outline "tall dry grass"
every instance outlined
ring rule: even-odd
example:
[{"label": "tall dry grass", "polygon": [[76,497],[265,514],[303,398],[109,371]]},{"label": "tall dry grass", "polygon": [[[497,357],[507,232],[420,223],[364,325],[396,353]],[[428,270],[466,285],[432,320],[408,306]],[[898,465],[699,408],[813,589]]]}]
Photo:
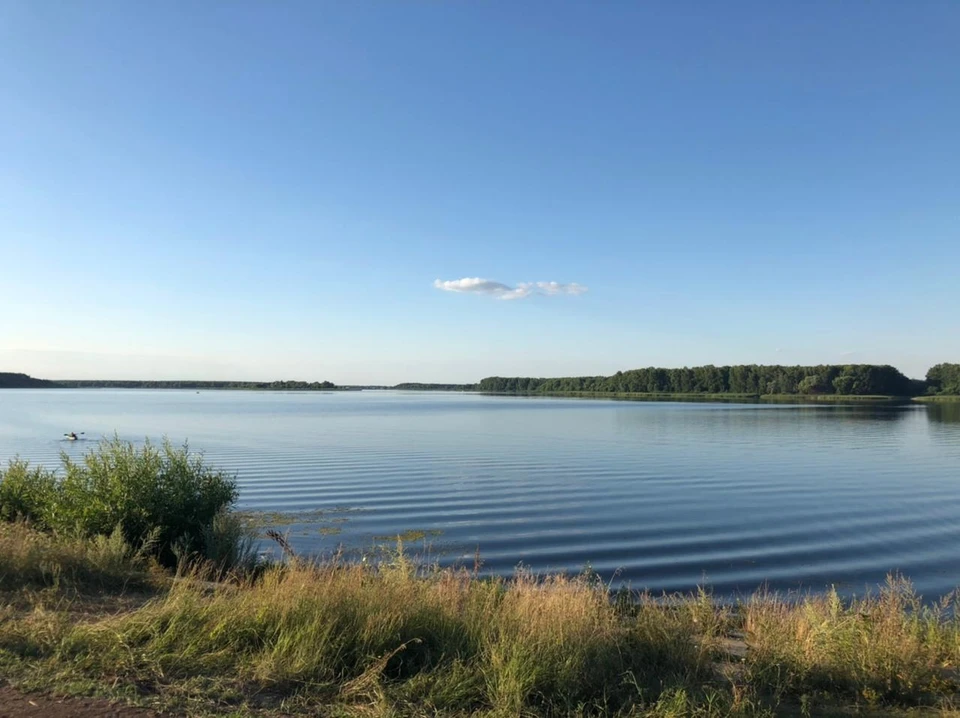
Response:
[{"label": "tall dry grass", "polygon": [[52,589],[111,591],[146,587],[151,581],[152,563],[148,557],[149,550],[135,550],[127,544],[119,529],[110,534],[87,538],[38,532],[24,522],[0,523],[0,590]]},{"label": "tall dry grass", "polygon": [[57,648],[58,655],[92,672],[138,681],[178,681],[201,675],[220,677],[244,692],[265,691],[347,705],[391,706],[391,710],[460,712],[489,711],[505,715],[619,712],[657,698],[666,686],[692,686],[708,677],[712,665],[695,609],[681,603],[668,607],[646,598],[625,614],[610,602],[607,591],[583,579],[521,575],[512,580],[480,581],[465,572],[441,571],[421,575],[404,560],[375,568],[352,565],[295,565],[270,569],[256,582],[203,592],[187,581],[138,611],[100,624],[77,626]]},{"label": "tall dry grass", "polygon": [[953,598],[949,596],[932,605],[924,604],[908,580],[891,575],[878,594],[844,602],[836,592],[806,596],[799,602],[768,594],[758,594],[744,607],[744,630],[749,649],[750,680],[777,693],[795,696],[829,694],[872,705],[883,703],[921,703],[956,694],[960,651],[960,621],[956,616]]},{"label": "tall dry grass", "polygon": [[[256,711],[266,703],[289,714],[449,716],[484,714],[499,716],[714,716],[817,715],[955,705],[958,696],[957,669],[960,664],[960,624],[950,600],[925,605],[906,580],[893,578],[877,595],[847,602],[835,593],[789,597],[760,593],[740,604],[717,603],[705,590],[694,596],[653,597],[624,591],[612,597],[606,586],[588,577],[518,575],[510,579],[482,580],[467,572],[421,567],[398,548],[394,554],[367,565],[331,561],[320,565],[293,559],[225,582],[211,583],[208,566],[157,587],[154,599],[78,619],[54,601],[39,602],[33,610],[0,606],[0,666],[9,676],[32,672],[50,682],[71,680],[183,698],[185,705],[209,709],[226,704]],[[119,592],[133,575],[144,575],[144,561],[119,538],[68,539],[35,532],[23,524],[0,525],[0,588],[76,586]]]}]

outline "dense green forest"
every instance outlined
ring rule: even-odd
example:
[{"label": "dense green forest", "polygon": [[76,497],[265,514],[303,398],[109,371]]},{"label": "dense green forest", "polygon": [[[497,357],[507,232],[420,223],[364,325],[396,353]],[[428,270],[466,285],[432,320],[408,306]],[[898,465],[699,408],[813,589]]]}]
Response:
[{"label": "dense green forest", "polygon": [[928,389],[927,393],[934,395],[960,395],[960,364],[953,364],[943,363],[935,366],[928,370],[926,377],[927,385]]},{"label": "dense green forest", "polygon": [[478,384],[478,391],[504,393],[564,393],[568,392],[768,395],[854,395],[915,396],[925,393],[926,382],[911,380],[894,367],[887,365],[834,365],[802,366],[753,365],[717,366],[708,365],[694,368],[648,368],[619,372],[611,376],[575,377],[557,378],[487,377]]}]

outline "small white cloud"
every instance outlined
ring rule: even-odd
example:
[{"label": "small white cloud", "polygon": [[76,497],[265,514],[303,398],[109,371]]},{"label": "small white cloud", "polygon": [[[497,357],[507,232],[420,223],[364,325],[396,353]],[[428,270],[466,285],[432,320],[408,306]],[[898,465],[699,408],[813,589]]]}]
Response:
[{"label": "small white cloud", "polygon": [[480,278],[461,278],[463,279],[445,281],[438,279],[434,281],[434,287],[446,291],[482,294],[503,299],[514,299],[525,295],[522,288],[513,288],[502,283]]},{"label": "small white cloud", "polygon": [[503,283],[479,278],[463,278],[455,280],[435,280],[433,284],[435,288],[453,292],[481,294],[503,300],[521,299],[534,295],[579,295],[587,292],[587,287],[574,283],[565,284],[556,282],[535,282],[519,283],[515,288]]}]

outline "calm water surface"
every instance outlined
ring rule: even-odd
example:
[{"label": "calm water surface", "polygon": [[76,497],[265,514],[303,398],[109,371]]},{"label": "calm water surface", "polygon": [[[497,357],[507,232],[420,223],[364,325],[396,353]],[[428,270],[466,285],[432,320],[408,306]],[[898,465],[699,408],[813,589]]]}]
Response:
[{"label": "calm water surface", "polygon": [[394,392],[301,393],[98,390],[0,390],[0,462],[16,455],[53,466],[61,450],[80,456],[93,442],[60,442],[63,431],[85,431],[88,439],[115,433],[130,440],[166,437],[205,452],[211,463],[237,473],[243,508],[292,513],[291,539],[301,550],[326,551],[340,544],[362,549],[402,532],[426,532],[414,545],[442,562],[471,562],[478,547],[487,573],[512,573],[520,563],[537,571],[592,568],[608,579],[657,590],[689,589],[705,582],[720,592],[749,591],[764,583],[776,588],[835,586],[859,593],[894,569],[905,573],[930,597],[960,585],[960,405],[888,407],[649,403]]}]

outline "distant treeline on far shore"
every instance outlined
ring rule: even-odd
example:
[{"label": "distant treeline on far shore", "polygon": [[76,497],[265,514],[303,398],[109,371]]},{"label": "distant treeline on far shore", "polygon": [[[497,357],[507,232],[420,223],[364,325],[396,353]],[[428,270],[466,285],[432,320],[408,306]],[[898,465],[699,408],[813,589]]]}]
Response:
[{"label": "distant treeline on far shore", "polygon": [[705,366],[689,368],[648,368],[619,372],[611,376],[553,378],[489,377],[480,381],[476,389],[481,392],[554,394],[569,393],[640,394],[789,395],[899,396],[910,397],[925,395],[960,395],[960,364],[939,364],[928,371],[925,380],[911,380],[891,365],[847,365],[788,366],[768,365]]},{"label": "distant treeline on far shore", "polygon": [[244,389],[267,390],[338,390],[342,388],[329,381],[316,382],[294,381],[255,382],[247,381],[166,380],[51,380],[37,379],[21,373],[0,373],[0,388],[138,388],[161,389]]},{"label": "distant treeline on far shore", "polygon": [[422,391],[469,391],[474,392],[478,391],[478,387],[477,383],[471,384],[428,383],[407,382],[399,384],[392,387],[384,387],[399,390]]},{"label": "distant treeline on far shore", "polygon": [[330,382],[276,381],[270,382],[90,380],[54,381],[35,379],[24,374],[0,373],[0,388],[50,387],[55,388],[136,388],[306,390],[333,390],[375,388],[389,388],[405,390],[474,391],[490,393],[537,394],[615,394],[770,396],[776,395],[823,396],[888,396],[893,397],[960,396],[960,364],[941,363],[931,368],[923,380],[909,378],[892,366],[863,364],[802,366],[762,365],[708,366],[676,368],[645,368],[619,372],[611,376],[592,376],[549,378],[519,377],[488,377],[475,384],[402,383],[395,386],[338,386]]},{"label": "distant treeline on far shore", "polygon": [[785,395],[812,396],[881,396],[885,397],[952,396],[960,395],[960,364],[939,364],[928,371],[925,380],[910,379],[893,366],[868,364],[800,366],[765,365],[706,366],[687,368],[645,368],[619,372],[610,376],[591,376],[548,378],[524,377],[488,377],[473,385],[430,384],[400,384],[396,389],[476,391],[487,393],[521,394],[694,395],[768,396]]}]

